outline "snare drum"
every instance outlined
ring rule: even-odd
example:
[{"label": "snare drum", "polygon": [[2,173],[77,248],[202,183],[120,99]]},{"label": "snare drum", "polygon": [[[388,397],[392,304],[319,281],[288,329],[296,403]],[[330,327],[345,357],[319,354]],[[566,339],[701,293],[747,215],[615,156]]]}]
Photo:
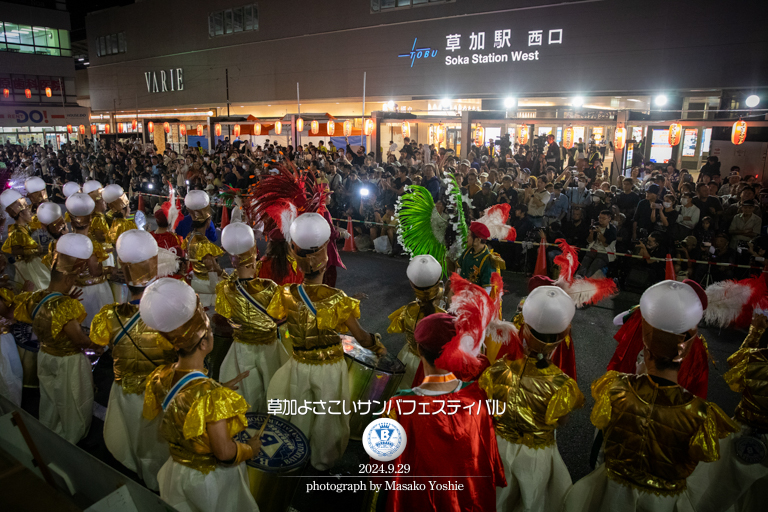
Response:
[{"label": "snare drum", "polygon": [[379,358],[370,350],[362,347],[355,339],[348,336],[342,336],[343,347],[348,368],[351,401],[371,402],[370,412],[363,414],[353,412],[350,416],[350,439],[361,440],[364,430],[375,418],[373,412],[381,410],[384,405],[397,391],[405,373],[405,365],[397,358],[389,354]]},{"label": "snare drum", "polygon": [[[309,441],[299,428],[275,416],[270,416],[268,424],[261,437],[262,445],[258,454],[246,463],[252,494],[259,507],[260,512],[285,512],[289,507],[301,479],[299,478],[310,459]],[[235,440],[245,442],[258,433],[268,415],[261,413],[246,413],[248,424],[247,429],[236,435]]]}]

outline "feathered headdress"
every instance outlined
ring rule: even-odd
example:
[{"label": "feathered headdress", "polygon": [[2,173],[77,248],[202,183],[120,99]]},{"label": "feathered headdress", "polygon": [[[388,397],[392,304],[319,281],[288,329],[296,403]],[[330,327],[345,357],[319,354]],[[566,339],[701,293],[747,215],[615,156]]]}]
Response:
[{"label": "feathered headdress", "polygon": [[177,195],[174,187],[169,184],[170,192],[169,201],[164,202],[161,206],[161,210],[165,215],[168,222],[168,228],[170,231],[175,233],[176,228],[182,219],[180,214],[181,210],[181,202]]},{"label": "feathered headdress", "polygon": [[516,230],[507,224],[511,207],[509,204],[503,203],[487,208],[484,212],[483,216],[476,221],[483,224],[490,230],[490,238],[498,240],[515,241],[516,237]]},{"label": "feathered headdress", "polygon": [[732,326],[736,328],[747,328],[751,322],[753,311],[768,292],[768,286],[766,282],[766,273],[768,269],[764,269],[760,275],[737,281],[730,280],[713,283],[706,288],[706,293],[708,301],[708,306],[704,314],[704,318],[707,323],[721,327]]},{"label": "feathered headdress", "polygon": [[557,239],[556,241],[562,253],[554,258],[554,264],[560,268],[560,274],[553,284],[559,287],[569,294],[578,308],[588,304],[595,304],[606,298],[618,293],[617,287],[614,281],[608,278],[595,279],[591,278],[575,279],[574,275],[579,265],[577,249],[571,246],[563,239]]},{"label": "feathered headdress", "polygon": [[483,362],[479,357],[487,335],[496,341],[505,345],[511,341],[518,343],[517,330],[512,323],[499,320],[498,313],[503,293],[503,280],[497,272],[492,275],[491,284],[498,290],[493,300],[483,288],[467,281],[455,273],[450,276],[453,294],[449,311],[455,315],[456,336],[445,346],[441,355],[435,362],[436,367],[448,369],[464,380],[469,380],[477,376],[483,367]]},{"label": "feathered headdress", "polygon": [[464,249],[468,230],[463,210],[460,189],[454,178],[450,176],[442,181],[446,189],[441,191],[440,199],[446,207],[443,215],[437,212],[432,195],[425,187],[411,186],[406,189],[406,193],[398,199],[395,210],[398,218],[398,240],[410,257],[427,254],[433,256],[443,267],[443,275],[447,276],[447,268],[446,255],[456,260]]},{"label": "feathered headdress", "polygon": [[326,185],[316,183],[313,176],[308,174],[302,175],[295,167],[291,170],[284,166],[279,166],[279,173],[262,178],[253,189],[245,207],[249,219],[254,219],[257,225],[260,221],[264,225],[263,232],[267,233],[276,227],[282,232],[286,241],[290,241],[290,227],[292,223],[299,215],[309,212],[313,212],[322,214],[325,210],[325,199],[328,193]]}]

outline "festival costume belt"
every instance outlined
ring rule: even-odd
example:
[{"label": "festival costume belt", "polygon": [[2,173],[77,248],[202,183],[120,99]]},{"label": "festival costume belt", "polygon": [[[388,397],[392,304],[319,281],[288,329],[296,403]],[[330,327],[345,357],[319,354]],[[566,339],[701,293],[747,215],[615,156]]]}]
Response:
[{"label": "festival costume belt", "polygon": [[81,287],[98,285],[107,281],[107,274],[103,273],[102,275],[94,277],[89,275],[78,277],[76,284]]},{"label": "festival costume belt", "polygon": [[554,435],[554,431],[532,433],[528,432],[522,433],[513,428],[505,428],[504,420],[500,419],[496,425],[496,434],[511,444],[520,444],[533,449],[539,449],[554,445],[556,441]]},{"label": "festival costume belt", "polygon": [[342,344],[339,342],[338,344],[306,350],[293,346],[293,356],[298,362],[315,365],[332,364],[343,360],[344,354]]}]

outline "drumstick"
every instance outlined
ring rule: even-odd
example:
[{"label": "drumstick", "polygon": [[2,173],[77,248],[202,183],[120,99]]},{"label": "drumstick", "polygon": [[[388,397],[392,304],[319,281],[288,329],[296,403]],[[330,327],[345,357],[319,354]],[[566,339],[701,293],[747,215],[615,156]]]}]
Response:
[{"label": "drumstick", "polygon": [[271,416],[271,414],[268,414],[266,419],[255,437],[259,440],[265,430],[266,427]]}]

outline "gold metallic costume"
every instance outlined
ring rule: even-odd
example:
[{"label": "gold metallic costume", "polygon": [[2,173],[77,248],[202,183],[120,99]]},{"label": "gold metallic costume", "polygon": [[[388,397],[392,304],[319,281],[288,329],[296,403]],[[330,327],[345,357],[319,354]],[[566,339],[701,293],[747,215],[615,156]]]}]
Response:
[{"label": "gold metallic costume", "polygon": [[716,405],[696,397],[678,385],[660,386],[647,375],[631,375],[610,371],[592,384],[592,395],[596,402],[591,414],[591,422],[604,433],[605,466],[609,477],[620,483],[660,496],[673,496],[685,491],[687,480],[699,462],[714,462],[720,457],[719,440],[738,430],[738,426]]},{"label": "gold metallic costume", "polygon": [[89,230],[89,234],[96,236],[96,238],[105,241],[110,240],[110,229],[105,214],[92,212]]},{"label": "gold metallic costume", "polygon": [[732,390],[743,395],[736,409],[734,417],[739,423],[761,430],[768,430],[768,348],[759,348],[759,342],[765,331],[752,325],[747,336],[739,350],[729,357],[728,363],[731,368],[724,376],[727,383]]},{"label": "gold metallic costume", "polygon": [[43,226],[39,220],[37,214],[34,214],[32,218],[28,225],[31,231],[35,231],[39,229],[43,229]]},{"label": "gold metallic costume", "polygon": [[8,237],[2,246],[2,251],[8,254],[12,254],[14,247],[20,247],[22,252],[19,258],[24,261],[30,261],[39,255],[39,244],[31,237],[31,229],[29,225],[11,224],[8,228]]},{"label": "gold metallic costume", "polygon": [[[92,276],[90,272],[90,268],[87,264],[80,273],[77,279],[76,285],[80,287],[96,285],[105,282],[107,279],[108,275],[104,272],[99,276]],[[87,234],[88,237],[91,241],[93,245],[93,253],[97,258],[100,264],[108,259],[108,255],[104,249],[103,245],[99,242],[91,234]]]},{"label": "gold metallic costume", "polygon": [[112,221],[111,227],[107,238],[107,242],[114,245],[121,234],[132,229],[138,229],[138,228],[133,218],[127,219],[121,215],[119,216],[115,215]]},{"label": "gold metallic costume", "polygon": [[432,302],[435,307],[435,313],[442,313],[446,312],[435,304],[442,296],[443,291],[441,282],[429,288],[422,290],[414,287],[414,291],[416,296],[416,300],[400,308],[388,316],[391,322],[388,328],[388,333],[404,333],[409,351],[414,355],[419,357],[417,346],[414,337],[414,332],[417,324],[425,315],[422,309],[426,303]]},{"label": "gold metallic costume", "polygon": [[496,434],[511,443],[520,444],[536,449],[554,445],[555,441],[554,431],[558,426],[559,420],[584,404],[584,398],[575,381],[562,372],[558,367],[550,363],[546,368],[537,368],[537,359],[528,357],[511,360],[506,357],[497,361],[483,373],[479,380],[479,385],[486,393],[490,399],[505,404],[505,408],[499,407],[503,414],[495,417]]},{"label": "gold metallic costume", "polygon": [[209,279],[208,270],[204,262],[205,257],[209,255],[216,259],[224,254],[224,250],[212,243],[200,232],[192,231],[184,241],[182,247],[187,252],[189,260],[192,264],[192,270],[196,278],[207,281]]},{"label": "gold metallic costume", "polygon": [[[169,443],[171,456],[174,461],[206,474],[216,469],[219,462],[214,456],[206,428],[207,423],[227,420],[228,434],[230,438],[245,429],[247,422],[245,414],[249,406],[241,396],[211,379],[193,380],[175,395],[165,411],[160,429],[161,436]],[[172,365],[165,365],[158,368],[149,376],[146,387],[143,416],[149,421],[162,412],[162,402],[172,387],[175,372]],[[240,447],[238,444],[238,459]]]},{"label": "gold metallic costume", "polygon": [[298,361],[310,364],[329,364],[343,360],[343,350],[339,334],[348,332],[346,321],[352,316],[360,318],[359,300],[348,297],[343,291],[320,284],[305,284],[303,287],[317,311],[315,316],[304,304],[299,294],[299,285],[293,284],[283,287],[274,297],[268,308],[268,313],[275,319],[287,318],[287,325],[293,345],[293,355]]},{"label": "gold metallic costume", "polygon": [[[114,365],[115,382],[119,383],[125,393],[140,394],[144,392],[148,376],[160,365],[172,363],[176,358],[176,354],[171,345],[158,333],[148,328],[139,317],[129,329],[130,321],[139,311],[139,305],[127,304],[113,304],[104,306],[91,322],[90,338],[96,345],[111,346]],[[127,335],[123,333],[123,327],[128,328]]]},{"label": "gold metallic costume", "polygon": [[[275,342],[277,338],[277,325],[272,319],[253,306],[237,288],[237,276],[235,272],[229,278],[218,283],[216,290],[216,312],[230,321],[234,328],[234,341],[245,344],[269,344]],[[240,284],[247,293],[266,310],[279,288],[273,281],[264,279],[254,278],[255,279],[240,280]]]},{"label": "gold metallic costume", "polygon": [[41,343],[41,351],[50,355],[62,357],[81,353],[81,349],[73,345],[63,330],[64,326],[71,321],[82,322],[86,316],[86,312],[80,301],[65,295],[58,296],[47,301],[39,310],[36,316],[32,320],[32,314],[37,304],[51,292],[45,290],[21,293],[16,299],[16,308],[14,312],[16,320],[31,324],[34,331]]}]

